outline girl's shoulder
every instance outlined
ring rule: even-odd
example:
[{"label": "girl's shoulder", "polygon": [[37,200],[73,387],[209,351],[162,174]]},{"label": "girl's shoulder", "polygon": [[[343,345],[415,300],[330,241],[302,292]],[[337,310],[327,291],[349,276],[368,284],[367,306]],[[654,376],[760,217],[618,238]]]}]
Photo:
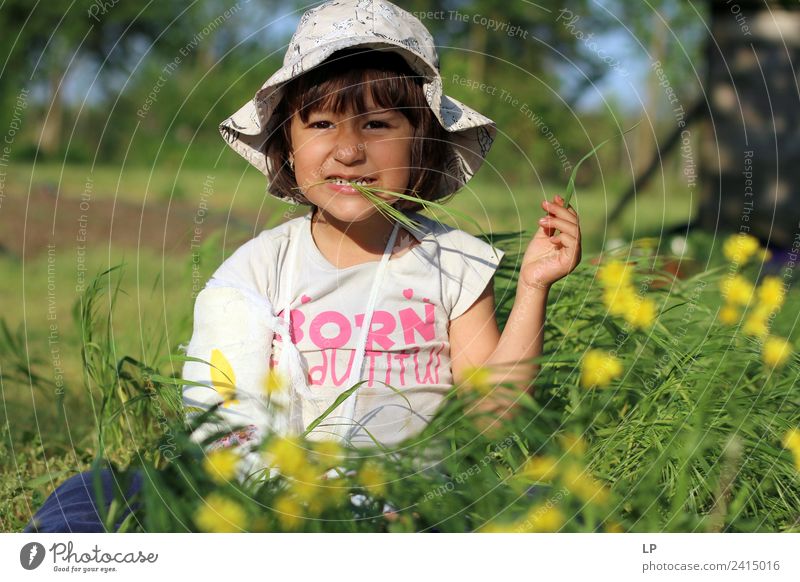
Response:
[{"label": "girl's shoulder", "polygon": [[252,240],[258,241],[259,245],[266,249],[270,247],[279,247],[286,244],[292,237],[296,236],[299,231],[310,217],[310,212],[299,217],[291,218],[273,228],[265,229]]},{"label": "girl's shoulder", "polygon": [[422,230],[415,233],[423,242],[428,241],[429,248],[434,249],[429,258],[439,269],[443,291],[443,297],[450,319],[454,319],[464,313],[474,303],[490,282],[498,268],[504,252],[478,237],[458,228],[441,223],[418,213],[412,213],[411,217],[420,224]]},{"label": "girl's shoulder", "polygon": [[504,252],[478,237],[456,227],[448,225],[418,213],[410,213],[410,217],[420,224],[421,230],[414,233],[420,241],[428,240],[433,241],[438,248],[439,257],[443,264],[479,262],[496,267],[504,254]]},{"label": "girl's shoulder", "polygon": [[303,225],[306,216],[301,216],[289,220],[275,227],[263,231],[237,248],[233,253],[224,260],[211,277],[224,285],[248,289],[269,297],[273,295],[272,282],[277,276],[276,270],[286,252],[289,241],[295,238],[296,234]]}]

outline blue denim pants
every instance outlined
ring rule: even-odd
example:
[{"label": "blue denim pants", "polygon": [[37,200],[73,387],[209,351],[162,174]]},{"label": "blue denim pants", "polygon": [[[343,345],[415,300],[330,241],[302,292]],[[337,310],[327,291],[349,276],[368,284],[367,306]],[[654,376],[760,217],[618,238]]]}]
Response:
[{"label": "blue denim pants", "polygon": [[[93,471],[87,471],[73,476],[57,487],[35,514],[22,533],[104,533],[108,531],[103,525],[101,514],[98,510],[93,482]],[[142,472],[136,471],[125,495],[126,503],[121,515],[114,525],[114,531],[118,530],[125,517],[139,507],[137,502],[130,503],[129,500],[141,490],[142,480]],[[115,490],[121,490],[122,484],[116,482],[110,469],[101,469],[100,474],[104,505],[107,510],[113,499]]]}]

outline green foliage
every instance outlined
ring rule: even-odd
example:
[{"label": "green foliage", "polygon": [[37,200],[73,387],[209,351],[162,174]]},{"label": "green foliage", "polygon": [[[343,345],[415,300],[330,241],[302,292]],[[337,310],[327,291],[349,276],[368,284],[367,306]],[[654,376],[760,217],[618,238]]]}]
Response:
[{"label": "green foliage", "polygon": [[[661,268],[663,261],[638,244],[617,253],[636,264],[635,286],[660,304],[660,316],[652,330],[635,330],[605,312],[592,259],[553,289],[546,336],[547,354],[542,357],[534,398],[520,393],[511,415],[487,430],[496,415],[480,411],[479,403],[492,395],[477,384],[454,387],[430,425],[419,435],[391,451],[352,450],[336,462],[319,461],[319,444],[299,440],[293,453],[307,473],[293,469],[240,482],[232,478],[220,485],[204,467],[209,455],[175,416],[156,430],[140,407],[129,418],[141,443],[160,433],[159,448],[176,452],[157,460],[143,448],[122,475],[146,471],[140,509],[124,523],[123,531],[179,531],[225,527],[254,531],[619,531],[796,531],[800,500],[800,475],[779,439],[796,424],[798,397],[793,381],[799,369],[796,356],[784,369],[765,368],[756,343],[717,323],[715,298],[722,267],[680,281]],[[105,393],[99,427],[109,443],[117,407],[132,411],[140,405],[131,387],[174,410],[180,379],[156,372],[167,363],[164,342],[157,342],[147,365],[125,357],[115,363],[98,343],[103,325],[92,319],[95,290],[84,303],[84,328],[97,331],[87,336],[87,374]],[[624,363],[625,375],[609,388],[587,390],[579,385],[581,355],[591,346],[613,351]],[[495,233],[490,239],[509,253],[504,263],[516,265],[519,236]],[[496,277],[498,298],[515,285],[514,268]],[[531,459],[553,459],[555,470],[545,478],[530,467]],[[203,507],[217,508],[230,518],[228,525],[209,518]],[[497,317],[504,324],[510,305],[501,300]],[[269,436],[263,450],[275,450],[282,438]],[[784,309],[797,309],[800,300],[794,293]],[[321,481],[317,477],[335,466],[336,472]],[[213,410],[193,425],[212,419]],[[127,390],[108,390],[116,382]]]}]

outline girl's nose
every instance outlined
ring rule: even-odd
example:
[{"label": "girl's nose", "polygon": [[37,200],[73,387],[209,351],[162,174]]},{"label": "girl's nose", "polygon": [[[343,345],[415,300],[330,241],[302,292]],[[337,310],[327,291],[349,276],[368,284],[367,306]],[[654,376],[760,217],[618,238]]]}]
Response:
[{"label": "girl's nose", "polygon": [[366,145],[357,132],[347,129],[343,129],[340,134],[334,152],[333,156],[335,160],[343,164],[349,165],[360,162],[364,159]]}]

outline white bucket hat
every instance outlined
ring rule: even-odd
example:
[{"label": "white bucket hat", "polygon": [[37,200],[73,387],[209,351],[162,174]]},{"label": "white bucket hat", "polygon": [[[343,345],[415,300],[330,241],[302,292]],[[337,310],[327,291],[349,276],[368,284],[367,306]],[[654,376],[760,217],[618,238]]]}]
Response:
[{"label": "white bucket hat", "polygon": [[[444,197],[460,189],[479,169],[494,139],[497,130],[493,121],[443,93],[438,58],[432,36],[421,22],[410,13],[384,0],[331,0],[304,13],[289,44],[282,67],[269,78],[253,98],[220,125],[220,131],[227,144],[268,177],[273,169],[263,149],[268,137],[278,128],[273,114],[283,94],[282,85],[322,63],[336,51],[353,47],[373,48],[392,51],[401,55],[414,72],[422,76],[425,97],[432,111],[444,129],[450,145],[439,192],[433,198]],[[283,200],[292,201],[287,195]]]}]

